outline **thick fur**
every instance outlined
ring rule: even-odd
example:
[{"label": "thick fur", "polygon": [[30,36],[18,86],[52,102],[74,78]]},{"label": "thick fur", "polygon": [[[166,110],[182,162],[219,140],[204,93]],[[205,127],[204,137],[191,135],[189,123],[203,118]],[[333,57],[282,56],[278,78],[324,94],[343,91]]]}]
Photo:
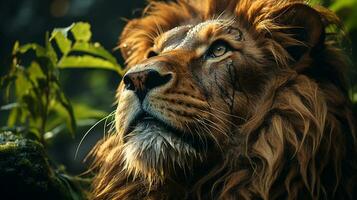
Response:
[{"label": "thick fur", "polygon": [[[284,13],[294,6],[307,3],[299,0],[182,0],[175,2],[151,1],[142,18],[130,21],[121,36],[119,45],[129,66],[136,66],[146,61],[147,52],[151,49],[159,36],[178,26],[196,24],[214,19],[229,19],[229,23],[238,23],[242,28],[248,44],[239,65],[248,67],[237,69],[242,96],[238,96],[224,84],[203,96],[191,83],[176,88],[193,92],[181,93],[183,101],[189,99],[189,95],[205,100],[216,93],[225,96],[221,102],[206,100],[211,107],[207,110],[211,115],[222,116],[211,119],[215,123],[195,131],[205,137],[215,139],[209,152],[197,157],[197,161],[188,162],[178,159],[183,164],[174,173],[164,166],[159,167],[165,172],[159,173],[149,173],[150,167],[136,171],[130,168],[131,162],[122,151],[126,148],[121,129],[126,118],[120,114],[130,103],[123,100],[122,94],[125,89],[122,84],[118,90],[117,132],[101,140],[92,151],[93,160],[93,169],[97,170],[93,184],[92,199],[267,199],[356,199],[357,183],[356,143],[355,124],[348,93],[345,75],[348,68],[347,59],[338,47],[337,38],[341,26],[336,16],[325,8],[317,7],[313,9],[316,16],[305,16],[305,20],[321,20],[322,31],[318,36],[309,38],[298,37],[294,34],[295,22],[291,15]],[[161,59],[168,53],[172,61],[179,57],[176,65],[182,70],[190,63],[191,54],[177,55],[169,51]],[[180,108],[192,115],[209,118],[203,114],[188,108]],[[193,76],[186,76],[187,81],[195,80]],[[178,103],[174,100],[168,103],[174,106]],[[198,84],[205,85],[204,79]],[[187,75],[190,71],[181,71]],[[233,58],[232,63],[239,62]],[[160,165],[166,165],[163,160]],[[229,86],[228,79],[224,79]]]}]

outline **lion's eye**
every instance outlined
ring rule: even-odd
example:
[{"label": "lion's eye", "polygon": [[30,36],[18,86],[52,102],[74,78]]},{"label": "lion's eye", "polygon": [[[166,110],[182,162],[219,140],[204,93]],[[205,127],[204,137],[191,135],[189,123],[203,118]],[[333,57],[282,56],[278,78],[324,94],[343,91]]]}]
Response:
[{"label": "lion's eye", "polygon": [[148,58],[154,57],[158,55],[158,53],[154,52],[156,51],[150,50],[147,55],[147,59]]},{"label": "lion's eye", "polygon": [[206,54],[208,58],[215,58],[220,57],[226,54],[230,49],[230,47],[226,42],[222,41],[215,41],[210,47]]}]

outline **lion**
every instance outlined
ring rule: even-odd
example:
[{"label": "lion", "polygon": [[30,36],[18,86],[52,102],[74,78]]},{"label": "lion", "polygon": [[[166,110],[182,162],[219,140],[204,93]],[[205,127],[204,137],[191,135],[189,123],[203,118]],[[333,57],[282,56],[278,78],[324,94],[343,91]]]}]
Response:
[{"label": "lion", "polygon": [[128,67],[117,91],[117,108],[115,114],[115,132],[102,139],[91,152],[93,169],[96,173],[93,183],[92,199],[145,199],[149,200],[176,199],[356,199],[357,152],[354,115],[348,92],[348,83],[346,78],[349,62],[339,43],[343,28],[337,16],[327,9],[319,6],[313,7],[301,0],[178,0],[174,1],[150,1],[141,18],[130,20],[120,36],[119,47]]}]

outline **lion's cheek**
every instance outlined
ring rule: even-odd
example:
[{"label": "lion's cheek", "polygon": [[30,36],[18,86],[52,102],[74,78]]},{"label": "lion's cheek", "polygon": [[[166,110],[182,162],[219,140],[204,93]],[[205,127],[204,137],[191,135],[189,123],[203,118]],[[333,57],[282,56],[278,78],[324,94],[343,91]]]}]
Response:
[{"label": "lion's cheek", "polygon": [[118,105],[115,114],[115,118],[116,130],[117,134],[124,134],[124,132],[128,129],[129,129],[130,124],[128,123],[133,120],[133,119],[140,111],[140,104],[139,102],[133,93],[127,92],[124,91],[120,96],[119,100],[118,101]]}]

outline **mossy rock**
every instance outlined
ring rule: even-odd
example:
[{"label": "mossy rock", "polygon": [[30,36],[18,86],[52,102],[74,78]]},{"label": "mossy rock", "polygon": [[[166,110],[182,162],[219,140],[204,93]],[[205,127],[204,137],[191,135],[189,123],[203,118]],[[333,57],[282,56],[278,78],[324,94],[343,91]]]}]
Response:
[{"label": "mossy rock", "polygon": [[44,149],[43,145],[36,141],[24,138],[11,132],[0,133],[0,199],[45,199],[58,200],[75,199],[83,199],[84,195],[74,189],[72,184],[66,177],[54,172],[51,168]]}]

